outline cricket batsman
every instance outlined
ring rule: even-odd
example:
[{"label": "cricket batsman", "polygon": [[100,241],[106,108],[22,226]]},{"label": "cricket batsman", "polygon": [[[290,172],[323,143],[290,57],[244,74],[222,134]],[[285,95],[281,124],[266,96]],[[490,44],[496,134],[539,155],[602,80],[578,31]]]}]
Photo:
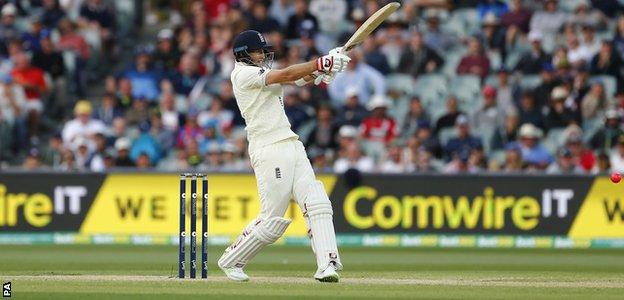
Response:
[{"label": "cricket batsman", "polygon": [[261,33],[251,30],[240,33],[234,40],[233,49],[236,62],[230,77],[237,104],[245,121],[249,148],[250,161],[256,177],[261,209],[257,218],[248,224],[234,243],[228,247],[219,260],[218,265],[231,280],[248,282],[249,278],[242,269],[264,246],[274,243],[285,232],[291,221],[283,217],[292,196],[301,208],[307,223],[313,251],[315,253],[318,267],[314,277],[321,282],[338,282],[339,278],[337,271],[342,269],[336,241],[332,217],[332,206],[321,182],[317,180],[302,143],[292,130],[283,107],[283,84],[294,84],[301,86],[312,80],[330,82],[335,74],[345,71],[350,58],[340,52],[340,48],[333,49],[329,54],[308,62],[289,66],[283,69],[271,69],[273,58],[271,47]]}]

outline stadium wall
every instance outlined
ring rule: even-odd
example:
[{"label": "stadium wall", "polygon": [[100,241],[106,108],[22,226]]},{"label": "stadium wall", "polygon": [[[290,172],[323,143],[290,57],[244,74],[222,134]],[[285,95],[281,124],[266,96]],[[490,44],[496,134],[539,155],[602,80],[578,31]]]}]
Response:
[{"label": "stadium wall", "polygon": [[[563,176],[507,176],[381,175],[340,175],[327,174],[319,176],[330,196],[334,207],[334,221],[340,245],[358,246],[449,247],[607,248],[624,248],[624,186],[611,183],[607,177]],[[179,176],[171,173],[113,173],[107,174],[85,173],[0,173],[0,244],[47,243],[61,244],[66,243],[177,244],[178,238]],[[214,174],[209,176],[209,233],[211,244],[228,244],[256,214],[259,209],[254,176],[250,174]],[[285,214],[294,221],[278,244],[303,245],[308,243],[305,224],[299,208],[293,203]]]}]

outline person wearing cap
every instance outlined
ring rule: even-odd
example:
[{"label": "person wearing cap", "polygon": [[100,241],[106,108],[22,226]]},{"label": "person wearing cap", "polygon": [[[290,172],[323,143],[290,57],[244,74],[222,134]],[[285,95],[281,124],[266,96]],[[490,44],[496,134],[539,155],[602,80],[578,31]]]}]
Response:
[{"label": "person wearing cap", "polygon": [[553,129],[560,128],[564,128],[571,124],[578,123],[577,114],[564,104],[566,100],[569,96],[569,92],[565,86],[558,86],[552,90],[550,103],[548,109],[548,111],[545,117],[545,126],[548,130]]},{"label": "person wearing cap", "polygon": [[338,109],[337,118],[340,124],[345,125],[359,126],[363,120],[367,117],[369,113],[365,107],[360,103],[358,96],[358,88],[354,86],[347,86],[345,96],[344,104],[340,104]]},{"label": "person wearing cap", "polygon": [[0,31],[0,54],[4,56],[8,55],[8,50],[6,46],[10,40],[19,39],[21,34],[21,30],[17,27],[16,22],[17,8],[11,3],[7,3],[1,8]]},{"label": "person wearing cap", "polygon": [[517,147],[520,151],[524,163],[529,164],[540,169],[546,168],[553,160],[551,155],[546,148],[541,145],[540,140],[542,137],[542,131],[529,122],[521,126],[518,134],[519,136],[519,140],[508,145],[508,147]]},{"label": "person wearing cap", "polygon": [[557,153],[557,160],[549,165],[546,170],[546,174],[582,174],[585,172],[575,164],[573,154],[570,150],[565,148],[561,148]]},{"label": "person wearing cap", "polygon": [[500,26],[500,22],[497,16],[492,12],[488,12],[484,17],[481,23],[481,31],[477,35],[479,39],[488,51],[495,51],[501,54],[502,58],[506,56],[506,29]]},{"label": "person wearing cap", "polygon": [[[130,82],[132,86],[132,97],[136,99],[139,98],[145,98],[149,101],[155,101],[159,94],[159,87],[162,77],[160,72],[153,67],[152,60],[153,49],[149,46],[140,46],[135,49],[135,61],[133,66],[121,73],[121,77],[127,78]],[[193,64],[193,62],[187,63],[185,64]]]},{"label": "person wearing cap", "polygon": [[595,149],[607,152],[614,146],[617,144],[617,140],[620,136],[624,136],[624,132],[621,125],[621,117],[616,110],[610,109],[605,112],[604,123],[604,127],[600,128],[590,139],[589,144],[593,149]]},{"label": "person wearing cap", "polygon": [[620,172],[620,173],[624,172],[624,135],[617,136],[615,148],[610,151],[610,157],[611,171],[616,172]]},{"label": "person wearing cap", "polygon": [[441,23],[440,16],[441,12],[437,9],[430,8],[425,10],[424,15],[425,15],[426,27],[423,31],[423,37],[426,45],[427,45],[433,49],[438,53],[445,53],[457,45],[459,39],[453,34],[447,31],[440,25]]},{"label": "person wearing cap", "polygon": [[131,141],[127,138],[123,137],[116,140],[114,146],[117,153],[116,155],[115,164],[116,167],[131,167],[135,166],[135,164],[130,157],[130,153]]},{"label": "person wearing cap", "polygon": [[384,95],[375,95],[367,105],[369,110],[371,112],[370,116],[363,120],[361,127],[362,137],[369,142],[385,144],[389,144],[398,134],[396,122],[391,116],[387,115],[386,111],[390,104]]},{"label": "person wearing cap", "polygon": [[468,156],[471,150],[477,147],[482,147],[482,141],[478,138],[471,135],[468,118],[463,115],[457,117],[455,124],[456,130],[456,136],[452,137],[447,143],[444,148],[446,158],[449,160],[458,157],[456,156],[462,152],[468,153],[466,155]]},{"label": "person wearing cap", "polygon": [[400,58],[397,70],[398,73],[410,74],[415,77],[419,75],[436,71],[444,64],[444,59],[434,50],[426,44],[424,42],[422,33],[414,29],[411,34],[410,42],[404,48]]},{"label": "person wearing cap", "polygon": [[106,131],[106,126],[102,121],[92,118],[92,108],[91,103],[87,100],[79,100],[74,107],[74,112],[75,118],[66,123],[62,131],[63,142],[69,147],[76,146],[77,139],[82,138],[89,140],[97,133],[102,133]]},{"label": "person wearing cap", "polygon": [[497,91],[493,86],[487,85],[482,89],[483,100],[482,105],[472,112],[470,116],[471,125],[472,129],[478,132],[494,132],[495,129],[504,127],[504,125],[507,113],[503,108],[498,105],[497,100]]},{"label": "person wearing cap", "polygon": [[519,71],[525,74],[537,74],[544,71],[544,65],[549,64],[552,60],[552,56],[544,50],[542,46],[542,42],[543,36],[539,31],[531,31],[528,35],[528,40],[531,44],[531,48],[529,52],[524,53],[514,68],[515,71]]},{"label": "person wearing cap", "polygon": [[169,28],[161,29],[157,35],[157,44],[155,52],[153,58],[154,66],[161,71],[167,73],[174,71],[176,67],[181,55],[178,48],[174,45],[174,31]]},{"label": "person wearing cap", "polygon": [[569,18],[569,14],[563,11],[557,9],[557,0],[545,0],[544,3],[544,9],[540,11],[536,11],[533,15],[531,19],[530,26],[530,31],[539,31],[545,36],[549,38],[554,37],[559,31],[564,24]]},{"label": "person wearing cap", "polygon": [[[593,9],[591,3],[590,5],[589,0],[577,0],[576,3],[573,14],[570,18],[568,22],[574,24],[578,26],[583,26],[587,25],[591,26],[600,30],[604,30],[609,21],[609,19],[597,9]],[[600,2],[599,0],[594,2]]]}]

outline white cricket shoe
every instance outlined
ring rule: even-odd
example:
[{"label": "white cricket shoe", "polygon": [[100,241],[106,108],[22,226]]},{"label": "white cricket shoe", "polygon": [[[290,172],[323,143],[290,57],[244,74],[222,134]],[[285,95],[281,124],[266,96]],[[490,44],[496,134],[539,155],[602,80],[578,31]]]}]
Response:
[{"label": "white cricket shoe", "polygon": [[340,277],[338,273],[336,272],[337,268],[334,262],[331,262],[328,266],[327,268],[322,271],[317,271],[315,275],[315,279],[321,282],[339,282]]},{"label": "white cricket shoe", "polygon": [[228,278],[234,281],[244,282],[249,281],[249,276],[245,274],[242,268],[233,267],[229,268],[227,268],[219,266],[224,273],[225,273]]}]

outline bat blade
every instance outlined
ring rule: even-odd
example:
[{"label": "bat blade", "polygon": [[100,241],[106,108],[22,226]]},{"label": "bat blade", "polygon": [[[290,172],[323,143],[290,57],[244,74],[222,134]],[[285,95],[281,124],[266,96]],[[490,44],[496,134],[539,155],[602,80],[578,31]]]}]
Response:
[{"label": "bat blade", "polygon": [[346,52],[352,49],[363,42],[379,25],[400,7],[400,4],[397,2],[393,2],[386,5],[377,11],[366,20],[356,31],[344,45],[342,51]]}]

